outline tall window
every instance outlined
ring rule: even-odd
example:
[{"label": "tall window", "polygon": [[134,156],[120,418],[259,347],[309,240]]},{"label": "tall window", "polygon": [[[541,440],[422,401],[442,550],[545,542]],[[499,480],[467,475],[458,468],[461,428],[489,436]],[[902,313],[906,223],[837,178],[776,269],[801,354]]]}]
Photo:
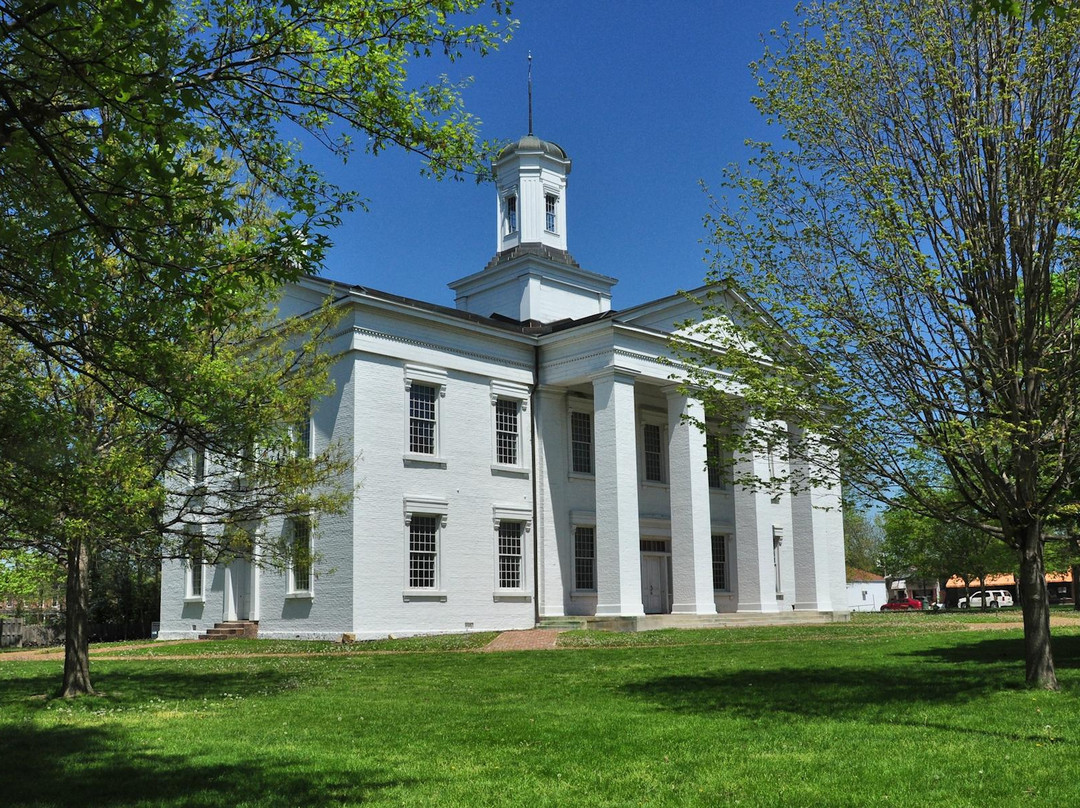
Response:
[{"label": "tall window", "polygon": [[645,477],[646,481],[664,482],[663,446],[661,436],[661,426],[654,424],[645,424],[643,431],[643,446]]},{"label": "tall window", "polygon": [[428,588],[433,589],[437,586],[438,517],[425,515],[412,515],[409,526],[409,587],[420,589]]},{"label": "tall window", "polygon": [[436,386],[414,383],[409,388],[410,423],[409,440],[409,451],[418,454],[436,454],[436,404],[438,392]]},{"label": "tall window", "polygon": [[289,520],[289,589],[290,593],[310,593],[312,586],[312,562],[311,529],[310,520],[304,517],[296,517]]},{"label": "tall window", "polygon": [[575,590],[594,591],[596,587],[595,560],[595,528],[591,526],[576,526],[574,530],[574,550]]},{"label": "tall window", "polygon": [[305,417],[292,426],[293,449],[297,457],[306,458],[311,457],[312,436],[310,415]]},{"label": "tall window", "polygon": [[523,542],[524,524],[520,522],[503,520],[499,523],[498,534],[498,564],[499,588],[506,589],[519,589],[523,586],[522,579]]},{"label": "tall window", "polygon": [[545,229],[549,232],[556,233],[556,211],[557,197],[552,194],[545,194]]},{"label": "tall window", "polygon": [[519,461],[518,445],[519,441],[519,404],[518,400],[498,398],[496,402],[495,414],[496,420],[496,462],[500,464],[517,465]]},{"label": "tall window", "polygon": [[773,553],[775,584],[775,591],[778,596],[782,596],[781,555],[781,547],[783,540],[783,533],[781,528],[773,527]]},{"label": "tall window", "polygon": [[714,590],[726,590],[730,588],[728,577],[727,558],[727,537],[721,534],[713,534],[711,538],[712,542],[712,574]]},{"label": "tall window", "polygon": [[707,438],[706,446],[708,475],[708,484],[710,488],[720,490],[727,490],[727,483],[728,475],[723,451],[721,447],[721,442],[718,436],[712,435]]},{"label": "tall window", "polygon": [[184,555],[186,556],[187,588],[186,598],[200,600],[204,598],[205,559],[202,540],[201,536],[189,535],[184,538]]},{"label": "tall window", "polygon": [[517,199],[516,195],[511,195],[506,198],[507,229],[507,233],[510,234],[517,232],[518,228],[518,220]]},{"label": "tall window", "polygon": [[576,411],[571,411],[570,415],[571,431],[571,449],[572,471],[576,473],[593,474],[593,439],[592,414]]}]

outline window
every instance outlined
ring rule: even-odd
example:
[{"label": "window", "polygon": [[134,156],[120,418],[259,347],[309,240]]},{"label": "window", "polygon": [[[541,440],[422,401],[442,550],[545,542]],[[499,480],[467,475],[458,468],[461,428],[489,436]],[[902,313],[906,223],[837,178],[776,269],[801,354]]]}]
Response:
[{"label": "window", "polygon": [[517,199],[516,195],[511,195],[506,198],[506,212],[507,234],[512,234],[518,231],[518,220]]},{"label": "window", "polygon": [[773,527],[773,553],[775,584],[775,591],[778,598],[782,598],[781,556],[781,548],[783,540],[783,533],[782,528],[777,527]]},{"label": "window", "polygon": [[444,499],[422,496],[412,496],[404,498],[405,522],[405,554],[404,601],[446,601],[446,595],[439,590],[441,579],[440,574],[441,562],[440,558],[441,532],[446,525],[449,502]]},{"label": "window", "polygon": [[711,538],[712,542],[712,567],[713,589],[725,591],[730,590],[727,562],[727,537],[722,534],[713,534]]},{"label": "window", "polygon": [[409,406],[410,410],[409,449],[411,453],[435,455],[436,451],[436,408],[437,392],[434,386],[423,384],[413,384],[410,389]]},{"label": "window", "polygon": [[414,515],[410,521],[409,546],[409,587],[414,588],[436,588],[437,582],[438,519],[434,516]]},{"label": "window", "polygon": [[556,211],[557,197],[553,194],[545,194],[545,229],[549,232],[556,233]]},{"label": "window", "polygon": [[596,551],[595,542],[595,526],[575,526],[574,531],[574,555],[575,589],[586,591],[595,591],[596,587],[595,562]]},{"label": "window", "polygon": [[511,399],[499,398],[495,402],[496,434],[496,463],[506,465],[519,465],[519,401]]},{"label": "window", "polygon": [[307,458],[311,458],[312,438],[311,419],[309,415],[292,426],[290,438],[291,438],[293,451],[296,457]]},{"label": "window", "polygon": [[311,522],[307,517],[293,517],[287,521],[289,537],[288,556],[288,588],[289,594],[310,594],[312,590],[312,567]]},{"label": "window", "polygon": [[521,589],[523,585],[523,545],[524,523],[515,521],[500,521],[498,529],[498,585],[500,589]]},{"label": "window", "polygon": [[657,424],[651,424],[645,423],[643,429],[643,442],[644,472],[645,480],[661,483],[665,482],[664,467],[664,458],[661,427]]},{"label": "window", "polygon": [[205,591],[205,558],[202,540],[200,536],[193,535],[185,538],[183,551],[186,558],[186,571],[187,575],[186,600],[204,601]]},{"label": "window", "polygon": [[408,410],[405,440],[406,459],[426,462],[443,463],[440,457],[440,417],[441,400],[445,395],[447,376],[446,371],[407,364],[404,368],[404,378],[407,395],[406,406]]},{"label": "window", "polygon": [[711,489],[722,490],[727,490],[728,470],[725,455],[722,449],[720,438],[714,435],[707,437],[706,446],[708,477],[708,484]]},{"label": "window", "polygon": [[578,411],[570,411],[571,439],[571,468],[574,473],[593,474],[593,437],[592,414]]}]

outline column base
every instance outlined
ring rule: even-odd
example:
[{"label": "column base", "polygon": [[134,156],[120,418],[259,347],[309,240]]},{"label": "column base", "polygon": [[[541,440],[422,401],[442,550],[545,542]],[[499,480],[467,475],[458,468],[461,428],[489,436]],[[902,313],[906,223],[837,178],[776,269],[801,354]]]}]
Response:
[{"label": "column base", "polygon": [[736,612],[739,613],[777,613],[784,611],[779,603],[775,602],[755,603],[750,603],[740,602]]},{"label": "column base", "polygon": [[683,603],[676,603],[672,605],[671,614],[708,615],[717,614],[717,612],[714,601],[707,604]]}]

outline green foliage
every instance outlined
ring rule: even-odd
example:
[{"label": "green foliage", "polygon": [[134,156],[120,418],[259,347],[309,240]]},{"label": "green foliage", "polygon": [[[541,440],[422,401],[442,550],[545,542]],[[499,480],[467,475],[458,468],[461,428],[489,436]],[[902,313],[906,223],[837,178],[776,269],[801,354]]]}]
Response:
[{"label": "green foliage", "polygon": [[[852,487],[884,501],[904,500],[920,513],[992,533],[1018,553],[1028,621],[1029,682],[1053,686],[1042,556],[1043,526],[1077,499],[1073,478],[1080,463],[1080,352],[1073,349],[1080,318],[1080,266],[1077,262],[1080,179],[1080,9],[1070,5],[1043,17],[980,15],[972,21],[967,4],[948,0],[852,0],[806,5],[802,23],[778,31],[754,67],[760,91],[754,103],[783,136],[780,143],[760,143],[748,168],[733,167],[710,220],[716,234],[713,313],[682,345],[709,406],[732,424],[733,448],[745,455],[780,440],[792,462],[791,486],[815,482],[814,468],[828,469],[831,448]],[[745,310],[734,324],[724,315],[743,288],[755,296],[759,308]]]},{"label": "green foliage", "polygon": [[870,518],[868,514],[845,502],[843,513],[845,557],[847,566],[881,574],[881,555],[883,538],[881,529],[877,521]]},{"label": "green foliage", "polygon": [[[448,58],[495,48],[510,33],[509,5],[493,1],[490,25],[471,21],[482,0],[327,0],[310,4],[200,0],[182,3],[69,0],[18,0],[0,7],[0,207],[0,445],[0,534],[62,560],[67,569],[68,647],[64,692],[88,691],[86,640],[91,559],[110,551],[139,565],[177,553],[196,524],[215,559],[254,548],[253,534],[264,519],[340,508],[343,495],[333,484],[349,461],[330,451],[299,458],[289,431],[328,390],[325,339],[333,312],[278,324],[269,312],[279,285],[316,269],[339,213],[356,202],[355,193],[335,187],[306,163],[290,133],[303,132],[344,158],[357,147],[374,154],[392,145],[422,154],[434,176],[459,176],[487,163],[474,119],[461,108],[460,88],[441,79],[426,84],[409,81],[408,69],[417,58]],[[214,458],[198,492],[178,485],[177,463],[194,448]],[[284,548],[268,545],[260,561],[279,564]]]},{"label": "green foliage", "polygon": [[9,549],[3,549],[3,545],[12,543],[7,541],[0,541],[0,603],[10,601],[14,603],[16,614],[28,609],[40,609],[43,605],[50,608],[62,600],[63,586],[63,571],[54,558],[30,548],[16,546]]}]

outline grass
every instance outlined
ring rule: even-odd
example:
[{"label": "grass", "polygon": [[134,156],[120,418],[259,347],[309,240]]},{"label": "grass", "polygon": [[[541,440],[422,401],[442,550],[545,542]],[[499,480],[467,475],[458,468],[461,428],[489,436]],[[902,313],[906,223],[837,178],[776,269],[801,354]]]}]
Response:
[{"label": "grass", "polygon": [[68,702],[43,697],[58,684],[60,662],[0,660],[0,758],[7,773],[0,800],[6,806],[128,806],[528,805],[533,806],[772,805],[1071,805],[1080,802],[1076,760],[1080,734],[1080,628],[1055,630],[1055,651],[1062,693],[1023,690],[1022,635],[1014,629],[969,630],[982,616],[872,615],[840,625],[622,634],[563,634],[564,651],[486,654],[448,652],[480,639],[431,638],[345,646],[304,643],[309,656],[253,657],[250,653],[295,653],[296,642],[201,643],[204,659],[168,657],[166,648],[192,650],[190,645],[134,648],[142,657],[92,663],[100,696]]}]

